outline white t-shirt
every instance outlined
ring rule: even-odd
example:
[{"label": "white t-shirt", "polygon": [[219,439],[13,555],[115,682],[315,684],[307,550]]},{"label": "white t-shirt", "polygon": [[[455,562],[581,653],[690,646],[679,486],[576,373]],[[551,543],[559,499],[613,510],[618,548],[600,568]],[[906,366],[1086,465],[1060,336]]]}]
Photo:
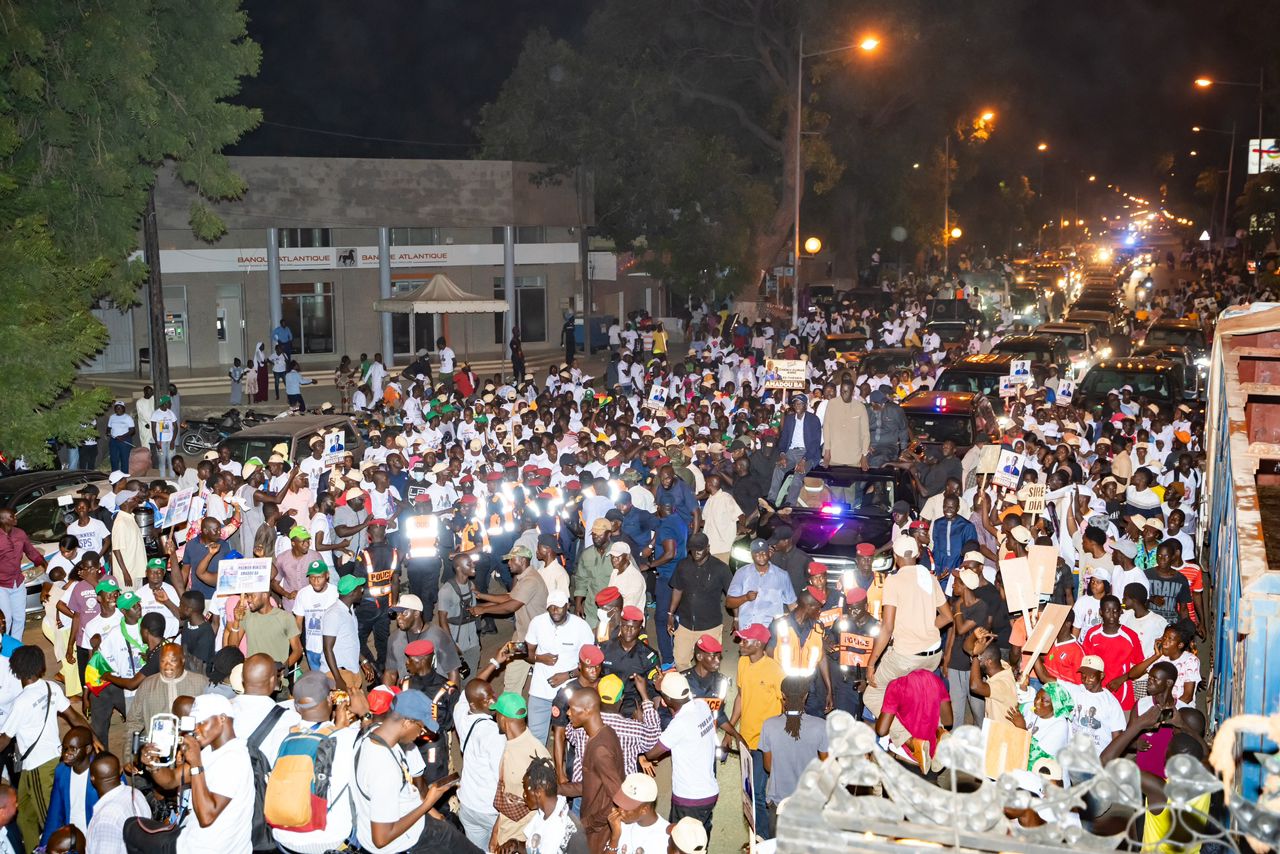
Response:
[{"label": "white t-shirt", "polygon": [[126,414],[113,414],[108,418],[107,425],[110,438],[122,438],[127,432],[135,427],[135,422],[133,418]]},{"label": "white t-shirt", "polygon": [[[337,601],[322,614],[321,621],[322,636],[331,636],[335,638],[333,650],[335,660],[339,668],[356,673],[360,672],[360,656],[358,636],[358,620],[349,607],[341,601]],[[326,672],[330,671],[327,658],[322,657],[321,669]]]},{"label": "white t-shirt", "polygon": [[670,823],[659,814],[656,821],[647,827],[642,826],[637,823],[622,823],[617,851],[638,854],[650,854],[664,852],[668,849],[670,837],[667,831]]},{"label": "white t-shirt", "polygon": [[85,808],[86,803],[85,798],[86,790],[89,783],[89,775],[87,767],[83,773],[78,773],[72,770],[70,774],[70,823],[87,835],[88,827],[88,821]]},{"label": "white t-shirt", "polygon": [[486,813],[490,812],[498,784],[501,761],[506,745],[506,739],[491,716],[471,712],[466,698],[462,697],[456,705],[453,718],[455,733],[460,747],[464,745],[458,796],[462,806]]},{"label": "white t-shirt", "polygon": [[176,416],[171,410],[157,409],[152,413],[151,420],[154,439],[156,443],[171,443],[174,438],[177,420]]},{"label": "white t-shirt", "polygon": [[1125,713],[1114,695],[1104,688],[1097,693],[1091,693],[1083,686],[1059,680],[1058,685],[1067,690],[1075,707],[1069,717],[1072,734],[1083,733],[1091,738],[1099,755],[1111,743],[1114,732],[1123,731],[1127,724]]},{"label": "white t-shirt", "polygon": [[308,584],[299,590],[294,601],[293,614],[303,618],[304,647],[306,651],[319,654],[323,651],[322,630],[322,620],[325,613],[338,599],[338,593],[334,584],[329,584],[318,593]]},{"label": "white t-shirt", "polygon": [[95,634],[105,639],[109,633],[116,631],[122,619],[122,613],[117,609],[109,617],[100,613],[85,624],[82,636],[86,647],[90,645]]},{"label": "white t-shirt", "polygon": [[1147,616],[1138,619],[1131,610],[1126,610],[1121,613],[1120,625],[1130,628],[1139,636],[1144,657],[1150,656],[1154,652],[1156,643],[1168,628],[1168,622],[1164,617],[1154,611],[1149,610]]},{"label": "white t-shirt", "polygon": [[567,614],[564,623],[558,626],[552,621],[549,612],[534,616],[529,624],[525,639],[532,647],[536,645],[538,654],[549,653],[558,656],[555,664],[534,663],[528,696],[550,700],[554,699],[557,690],[549,684],[550,677],[557,673],[573,671],[578,665],[578,657],[580,649],[595,642],[593,634],[585,620],[573,614]]},{"label": "white t-shirt", "polygon": [[672,792],[674,797],[690,800],[706,799],[718,795],[719,787],[716,777],[716,725],[715,716],[704,699],[693,699],[685,704],[673,717],[658,740],[672,755]]},{"label": "white t-shirt", "polygon": [[[335,531],[332,517],[318,512],[310,521],[309,532],[312,537],[313,547],[319,544],[316,534],[323,533],[324,545],[332,545],[338,541]],[[331,549],[318,550],[321,559],[327,564],[331,572],[335,569],[334,558],[335,552]]]},{"label": "white t-shirt", "polygon": [[569,840],[576,830],[573,817],[566,800],[563,796],[557,796],[556,804],[548,818],[540,808],[535,809],[524,827],[522,832],[526,841],[526,851],[530,854],[559,854],[567,849]]},{"label": "white t-shirt", "polygon": [[177,839],[176,854],[239,854],[252,851],[251,833],[255,804],[255,789],[252,769],[246,744],[241,738],[234,738],[219,749],[203,749],[202,754],[206,784],[209,791],[231,800],[219,815],[208,827],[200,827],[195,811],[188,813]]},{"label": "white t-shirt", "polygon": [[[287,850],[300,852],[333,850],[349,837],[353,824],[351,802],[357,796],[352,786],[355,741],[359,733],[359,726],[353,725],[335,732],[331,736],[335,741],[335,749],[329,780],[327,821],[325,829],[302,833],[274,828],[272,832],[276,841]],[[319,724],[300,723],[299,730],[315,731]]]},{"label": "white t-shirt", "polygon": [[23,689],[14,700],[1,731],[15,740],[18,757],[30,750],[25,760],[21,761],[22,769],[29,770],[61,757],[61,743],[57,715],[69,708],[70,704],[60,686],[45,680],[38,680]]},{"label": "white t-shirt", "polygon": [[[236,737],[247,745],[249,739],[257,728],[278,704],[270,697],[258,695],[242,694],[233,698],[231,704],[233,712],[232,716]],[[273,765],[278,755],[280,744],[291,727],[300,723],[302,719],[290,701],[285,707],[284,712],[259,744],[259,748],[269,763]]]},{"label": "white t-shirt", "polygon": [[103,543],[110,533],[105,524],[97,518],[90,517],[87,524],[82,525],[77,521],[67,525],[66,533],[77,538],[81,552],[86,551],[93,551],[101,555]]},{"label": "white t-shirt", "polygon": [[425,817],[419,817],[408,830],[383,847],[373,845],[371,823],[393,824],[421,804],[422,796],[412,784],[411,770],[403,750],[397,744],[389,748],[365,738],[358,747],[353,792],[356,815],[356,835],[361,846],[373,854],[394,854],[408,849],[418,842],[425,823]]},{"label": "white t-shirt", "polygon": [[1091,595],[1086,595],[1076,600],[1072,608],[1073,618],[1073,627],[1081,633],[1101,623],[1100,612],[1101,600],[1095,598]]},{"label": "white t-shirt", "polygon": [[[149,585],[143,583],[135,592],[141,603],[144,616],[149,613],[158,613],[165,619],[165,638],[172,638],[177,635],[179,627],[177,617],[163,604],[156,601],[155,594]],[[174,587],[166,582],[162,582],[160,586],[169,602],[178,605],[179,597]]]},{"label": "white t-shirt", "polygon": [[452,373],[454,369],[455,353],[450,347],[446,346],[439,351],[440,367],[441,374]]}]

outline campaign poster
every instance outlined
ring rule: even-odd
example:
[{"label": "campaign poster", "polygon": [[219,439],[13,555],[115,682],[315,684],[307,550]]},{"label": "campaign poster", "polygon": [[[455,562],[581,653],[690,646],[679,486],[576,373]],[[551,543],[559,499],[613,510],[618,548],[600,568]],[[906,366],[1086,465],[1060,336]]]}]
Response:
[{"label": "campaign poster", "polygon": [[1022,469],[1022,455],[1010,449],[1001,447],[992,481],[995,485],[1011,489],[1016,489],[1020,480]]},{"label": "campaign poster", "polygon": [[1072,380],[1064,380],[1059,383],[1055,398],[1055,403],[1063,405],[1071,405],[1074,398],[1076,383]]},{"label": "campaign poster", "polygon": [[667,408],[668,394],[668,390],[665,385],[655,384],[650,390],[647,398],[644,404],[644,408],[656,411],[665,411]]},{"label": "campaign poster", "polygon": [[162,529],[186,524],[189,520],[195,491],[191,489],[177,491],[169,496],[162,522],[158,527]]},{"label": "campaign poster", "polygon": [[1043,515],[1045,510],[1047,485],[1040,483],[1028,483],[1018,493],[1019,501],[1025,513],[1035,515]]},{"label": "campaign poster", "polygon": [[1031,360],[1012,360],[1010,368],[1010,376],[1016,379],[1019,383],[1027,385],[1031,384],[1033,378],[1031,368]]},{"label": "campaign poster", "polygon": [[1031,575],[1028,559],[1024,557],[1004,559],[999,562],[999,571],[1004,587],[1006,600],[1010,613],[1034,613],[1039,604],[1039,596]]},{"label": "campaign poster", "polygon": [[1001,448],[999,445],[990,444],[982,446],[977,467],[977,474],[994,474],[997,469]]},{"label": "campaign poster", "polygon": [[764,382],[762,388],[767,389],[804,391],[807,387],[807,362],[803,360],[792,360],[770,359],[766,361]]},{"label": "campaign poster", "polygon": [[327,433],[324,438],[324,454],[322,461],[325,466],[329,467],[341,464],[347,452],[345,445],[345,437],[342,430]]},{"label": "campaign poster", "polygon": [[215,591],[215,598],[226,598],[234,595],[269,591],[272,558],[245,558],[233,560],[223,560],[219,562],[218,582]]},{"label": "campaign poster", "polygon": [[1010,376],[1001,376],[999,379],[999,397],[1004,398],[1010,398],[1016,396],[1022,383],[1018,377]]}]

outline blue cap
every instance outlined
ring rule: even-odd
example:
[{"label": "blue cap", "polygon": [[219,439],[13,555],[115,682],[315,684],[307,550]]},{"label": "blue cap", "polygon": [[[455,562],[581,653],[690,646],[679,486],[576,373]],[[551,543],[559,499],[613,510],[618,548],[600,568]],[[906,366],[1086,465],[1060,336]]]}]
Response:
[{"label": "blue cap", "polygon": [[392,702],[391,710],[401,717],[421,722],[431,732],[438,732],[439,727],[434,719],[431,701],[423,692],[415,689],[406,689],[396,696]]}]

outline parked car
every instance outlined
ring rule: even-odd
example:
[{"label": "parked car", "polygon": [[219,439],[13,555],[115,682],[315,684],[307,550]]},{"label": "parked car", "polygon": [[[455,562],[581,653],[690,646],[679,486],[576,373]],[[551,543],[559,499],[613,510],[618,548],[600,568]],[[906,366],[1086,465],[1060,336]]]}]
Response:
[{"label": "parked car", "polygon": [[[999,392],[1001,378],[1011,374],[1012,362],[1022,357],[1007,353],[987,353],[967,356],[946,367],[938,377],[933,390],[937,392],[963,392],[983,395],[994,406],[1003,407]],[[1033,377],[1038,387],[1042,385],[1047,377],[1047,365],[1033,361],[1031,367]]]},{"label": "parked car", "polygon": [[86,469],[64,469],[11,475],[0,479],[0,507],[17,511],[41,496],[68,486],[81,486],[91,482],[105,481],[107,476],[104,472]]},{"label": "parked car", "polygon": [[1175,407],[1187,398],[1183,370],[1177,363],[1168,360],[1148,358],[1107,359],[1093,366],[1077,387],[1075,399],[1097,415],[1103,413],[1109,392],[1131,386],[1133,398],[1142,404],[1155,404],[1165,416],[1171,416]]},{"label": "parked car", "polygon": [[362,458],[365,446],[364,440],[347,416],[321,415],[303,415],[277,419],[237,432],[223,440],[223,444],[230,446],[232,458],[243,461],[256,456],[265,462],[277,444],[286,443],[289,448],[288,459],[293,460],[309,454],[309,439],[316,434],[327,434],[341,430],[344,435],[344,448],[353,455],[356,464]]},{"label": "parked car", "polygon": [[[66,534],[69,521],[74,521],[72,506],[84,483],[63,485],[45,492],[16,511],[16,525],[26,533],[32,544],[47,560],[58,552],[58,541]],[[44,613],[41,596],[44,583],[48,581],[47,575],[32,562],[24,557],[21,565],[27,587],[26,612],[28,616]]]}]

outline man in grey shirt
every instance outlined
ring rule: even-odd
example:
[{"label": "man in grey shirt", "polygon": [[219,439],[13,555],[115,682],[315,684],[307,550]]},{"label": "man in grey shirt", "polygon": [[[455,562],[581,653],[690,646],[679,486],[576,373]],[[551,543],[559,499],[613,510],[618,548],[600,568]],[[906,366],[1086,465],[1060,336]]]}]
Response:
[{"label": "man in grey shirt", "polygon": [[436,624],[426,622],[421,599],[412,593],[400,597],[397,603],[389,609],[394,617],[394,623],[389,637],[383,684],[396,685],[408,675],[405,663],[405,650],[409,643],[419,640],[429,640],[434,646],[433,669],[440,675],[461,684],[457,670],[461,661],[458,650],[448,633]]},{"label": "man in grey shirt", "polygon": [[766,799],[772,823],[776,825],[776,806],[794,792],[803,771],[814,758],[825,759],[829,750],[826,723],[823,719],[803,713],[810,683],[808,677],[788,677],[782,684],[784,714],[766,719],[762,725],[759,748],[763,755],[765,769],[769,776],[766,786]]},{"label": "man in grey shirt", "polygon": [[[367,508],[365,493],[357,487],[351,487],[344,494],[345,504],[336,507],[333,517],[334,531],[338,541],[349,539],[349,545],[343,550],[351,555],[362,554],[368,543],[367,528],[372,518]],[[335,565],[341,570],[349,561],[341,560],[335,553]]]},{"label": "man in grey shirt", "polygon": [[436,620],[439,627],[447,632],[462,659],[466,662],[472,674],[478,671],[480,645],[476,618],[471,616],[469,609],[478,604],[474,582],[475,568],[473,559],[467,554],[459,554],[452,559],[453,571],[452,577],[445,579],[440,587],[437,603]]},{"label": "man in grey shirt", "polygon": [[870,393],[869,400],[868,422],[870,445],[867,464],[871,467],[880,467],[897,458],[910,442],[909,430],[905,415],[897,403],[891,401],[883,389],[878,388]]}]

